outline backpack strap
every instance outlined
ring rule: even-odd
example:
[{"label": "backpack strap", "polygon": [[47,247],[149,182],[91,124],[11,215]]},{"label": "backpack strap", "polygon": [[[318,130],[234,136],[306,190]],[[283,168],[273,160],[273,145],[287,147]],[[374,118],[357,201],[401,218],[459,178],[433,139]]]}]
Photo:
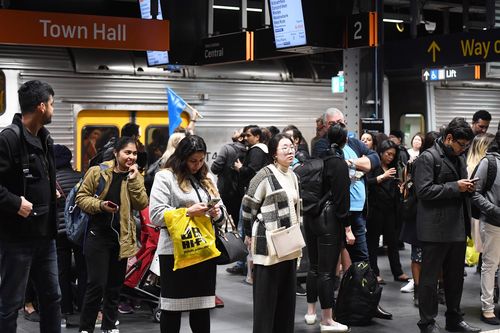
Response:
[{"label": "backpack strap", "polygon": [[440,184],[440,178],[439,178],[443,161],[443,159],[437,150],[432,147],[427,150],[432,156],[434,160],[434,183],[439,184]]},{"label": "backpack strap", "polygon": [[[101,176],[100,175],[98,186],[96,190],[95,197],[97,197],[103,192],[105,185],[105,181],[103,177]],[[109,168],[109,166],[105,164],[101,163],[100,165],[99,163],[100,170],[103,171]]]},{"label": "backpack strap", "polygon": [[485,158],[486,158],[488,162],[486,183],[484,187],[483,192],[484,193],[488,192],[492,187],[495,181],[497,170],[497,164],[496,159],[493,155],[489,154],[486,154]]},{"label": "backpack strap", "polygon": [[23,195],[27,194],[26,193],[26,179],[29,174],[29,158],[26,146],[21,136],[21,131],[19,127],[14,124],[9,124],[2,132],[8,133],[7,131],[14,133],[16,141],[14,143],[12,136],[6,135],[7,140],[9,147],[9,155],[13,157],[18,154],[16,152],[20,151],[20,162],[22,169],[23,177],[22,182],[23,180]]}]

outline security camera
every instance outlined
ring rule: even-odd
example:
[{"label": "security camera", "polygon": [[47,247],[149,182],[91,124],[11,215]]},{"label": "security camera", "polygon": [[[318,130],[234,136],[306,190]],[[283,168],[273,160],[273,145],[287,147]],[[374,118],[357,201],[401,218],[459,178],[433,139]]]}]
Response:
[{"label": "security camera", "polygon": [[433,33],[435,31],[436,27],[436,22],[425,21],[424,23],[425,29],[428,33]]}]

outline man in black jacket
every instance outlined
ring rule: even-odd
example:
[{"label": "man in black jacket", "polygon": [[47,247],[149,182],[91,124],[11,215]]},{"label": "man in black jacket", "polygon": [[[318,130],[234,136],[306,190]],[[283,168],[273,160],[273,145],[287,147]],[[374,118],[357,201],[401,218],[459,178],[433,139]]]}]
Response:
[{"label": "man in black jacket", "polygon": [[419,303],[420,321],[418,322],[421,332],[441,332],[435,321],[438,311],[437,286],[439,272],[443,270],[443,275],[447,308],[446,314],[446,330],[453,332],[479,332],[480,329],[471,326],[463,320],[460,308],[460,304],[463,287],[463,269],[466,245],[466,237],[470,232],[470,193],[474,191],[474,183],[467,179],[466,163],[463,153],[474,136],[468,123],[462,118],[455,118],[449,124],[442,135],[432,147],[422,153],[415,163],[415,175],[414,184],[418,200],[417,207],[417,236],[422,245],[423,251],[419,290]]},{"label": "man in black jacket", "polygon": [[0,214],[2,218],[0,222],[0,333],[16,333],[18,309],[23,306],[25,287],[31,270],[34,285],[38,292],[40,312],[40,332],[60,332],[61,326],[60,295],[58,277],[55,239],[57,232],[55,171],[53,153],[53,141],[44,125],[49,124],[53,114],[54,90],[46,83],[35,80],[24,83],[18,91],[21,114],[14,115],[13,124],[17,129],[6,129],[0,133]]}]

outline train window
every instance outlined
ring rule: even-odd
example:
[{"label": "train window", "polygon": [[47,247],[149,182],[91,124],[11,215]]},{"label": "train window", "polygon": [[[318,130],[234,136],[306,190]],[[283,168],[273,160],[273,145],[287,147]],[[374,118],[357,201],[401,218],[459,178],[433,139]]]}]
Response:
[{"label": "train window", "polygon": [[169,130],[168,126],[162,125],[151,125],[146,128],[146,136],[145,141],[148,158],[148,165],[150,165],[160,158],[162,156],[166,149],[169,137]]},{"label": "train window", "polygon": [[6,108],[6,82],[4,73],[1,70],[0,73],[0,115],[4,113]]},{"label": "train window", "polygon": [[404,141],[408,146],[412,137],[417,133],[425,133],[425,117],[421,114],[413,114],[407,113],[409,114],[403,114],[400,118],[400,129],[404,132],[405,136]]},{"label": "train window", "polygon": [[84,173],[88,169],[90,160],[95,157],[98,153],[102,151],[104,146],[114,137],[116,138],[119,137],[119,129],[115,126],[97,126],[92,125],[88,126],[83,126],[81,136],[82,137],[81,158],[81,169]]}]

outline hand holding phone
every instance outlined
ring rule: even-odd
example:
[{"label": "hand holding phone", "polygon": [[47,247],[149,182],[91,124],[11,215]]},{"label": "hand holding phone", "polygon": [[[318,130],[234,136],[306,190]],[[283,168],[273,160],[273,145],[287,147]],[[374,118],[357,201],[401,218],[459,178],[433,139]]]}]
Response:
[{"label": "hand holding phone", "polygon": [[115,210],[116,210],[120,207],[117,204],[111,201],[106,201],[105,204],[106,205],[111,208]]},{"label": "hand holding phone", "polygon": [[477,178],[470,179],[470,182],[475,183],[480,180],[478,179],[480,178],[475,177]]},{"label": "hand holding phone", "polygon": [[209,200],[207,204],[207,207],[212,208],[222,199],[219,198],[213,198]]}]

